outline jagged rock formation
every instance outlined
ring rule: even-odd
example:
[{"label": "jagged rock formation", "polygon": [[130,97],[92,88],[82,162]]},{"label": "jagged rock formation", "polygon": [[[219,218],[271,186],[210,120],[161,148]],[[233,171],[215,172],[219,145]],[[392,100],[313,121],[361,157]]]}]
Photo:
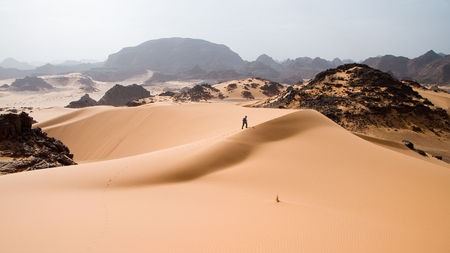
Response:
[{"label": "jagged rock formation", "polygon": [[79,99],[79,100],[71,102],[65,107],[68,108],[81,108],[93,106],[96,106],[98,103],[87,94],[86,94]]},{"label": "jagged rock formation", "polygon": [[395,79],[388,74],[361,64],[348,64],[319,73],[310,83],[297,88],[289,87],[287,91],[272,99],[265,102],[262,106],[269,107],[292,108],[311,108],[319,111],[347,129],[355,131],[362,131],[370,126],[394,128],[409,129],[417,132],[430,131],[438,135],[450,133],[450,120],[445,110],[436,107],[428,100],[422,97],[409,86]]},{"label": "jagged rock formation", "polygon": [[213,99],[224,99],[223,95],[220,91],[220,90],[208,84],[198,84],[200,85],[196,85],[192,88],[184,89],[179,93],[173,96],[174,100],[177,101],[185,102],[190,101],[196,102],[201,101],[207,101]]},{"label": "jagged rock formation", "polygon": [[54,87],[41,78],[37,77],[26,77],[22,79],[17,79],[10,85],[10,89],[16,91],[41,91],[50,90],[54,88]]},{"label": "jagged rock formation", "polygon": [[65,145],[61,142],[53,138],[48,137],[40,128],[32,128],[33,119],[25,112],[20,114],[8,114],[0,115],[0,174],[13,173],[17,172],[63,166],[72,165],[76,164],[73,160],[73,156]]},{"label": "jagged rock formation", "polygon": [[150,92],[141,86],[136,84],[131,85],[127,86],[124,86],[117,84],[115,86],[108,90],[102,98],[98,101],[98,105],[124,106],[128,103],[132,101],[144,98],[150,97]]}]

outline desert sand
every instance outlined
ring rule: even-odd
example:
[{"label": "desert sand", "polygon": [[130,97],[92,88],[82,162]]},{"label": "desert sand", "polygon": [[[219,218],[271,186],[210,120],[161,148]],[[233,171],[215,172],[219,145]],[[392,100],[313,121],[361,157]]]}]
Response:
[{"label": "desert sand", "polygon": [[[244,108],[232,104],[193,104],[153,105],[134,108],[97,107],[72,111],[39,124],[49,135],[59,138],[71,149],[80,165],[0,176],[0,248],[2,252],[344,252],[450,252],[450,168],[444,164],[430,162],[415,156],[413,152],[405,149],[400,152],[365,140],[347,131],[317,112],[310,110],[289,110]],[[242,115],[248,115],[250,128],[240,131]]]},{"label": "desert sand", "polygon": [[435,105],[444,109],[450,114],[450,94],[445,92],[437,92],[429,90],[417,89],[415,89],[421,96],[428,99]]}]

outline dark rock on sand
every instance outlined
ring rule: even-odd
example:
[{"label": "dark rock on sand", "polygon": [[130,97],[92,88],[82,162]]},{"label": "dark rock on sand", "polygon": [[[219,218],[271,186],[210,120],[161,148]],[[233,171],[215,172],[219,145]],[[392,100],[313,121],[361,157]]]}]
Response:
[{"label": "dark rock on sand", "polygon": [[76,164],[73,160],[73,156],[67,147],[60,141],[49,137],[39,128],[32,128],[33,119],[25,112],[20,114],[10,114],[0,115],[0,158],[0,174],[4,174],[63,166],[72,165]]},{"label": "dark rock on sand", "polygon": [[93,99],[87,94],[86,94],[79,99],[79,100],[71,102],[65,107],[68,108],[81,108],[95,106],[97,105],[97,101],[96,101]]},{"label": "dark rock on sand", "polygon": [[213,99],[223,99],[224,97],[222,93],[216,88],[215,88],[209,84],[198,84],[200,85],[196,85],[192,88],[184,89],[182,89],[180,93],[175,95],[174,97],[175,101],[182,101],[184,102],[189,101],[195,102],[202,101],[207,101]]},{"label": "dark rock on sand", "polygon": [[129,102],[140,99],[150,97],[150,92],[141,86],[136,84],[131,85],[127,86],[124,86],[117,84],[105,93],[105,94],[98,102],[99,105],[126,106]]}]

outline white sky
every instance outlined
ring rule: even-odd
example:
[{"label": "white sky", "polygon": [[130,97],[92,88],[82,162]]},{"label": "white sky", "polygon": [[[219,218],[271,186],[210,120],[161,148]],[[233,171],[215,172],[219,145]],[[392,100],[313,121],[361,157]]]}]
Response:
[{"label": "white sky", "polygon": [[11,57],[26,61],[41,61],[93,59],[104,60],[109,55],[124,47],[136,45],[148,40],[166,37],[187,37],[205,39],[213,42],[227,45],[247,60],[254,60],[259,54],[266,53],[279,60],[303,56],[320,57],[331,59],[335,57],[361,59],[371,56],[390,54],[414,57],[432,49],[438,52],[450,53],[450,0],[324,0],[320,1],[306,0],[228,0],[224,1],[212,0],[11,0],[0,0],[0,59]]}]

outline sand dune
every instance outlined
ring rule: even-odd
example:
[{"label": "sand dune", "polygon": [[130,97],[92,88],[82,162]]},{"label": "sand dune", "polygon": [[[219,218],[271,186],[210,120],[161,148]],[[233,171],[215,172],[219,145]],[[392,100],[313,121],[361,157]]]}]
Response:
[{"label": "sand dune", "polygon": [[[194,104],[189,105],[155,106],[122,109],[100,108],[80,110],[41,124],[50,134],[65,140],[80,160],[104,160],[69,167],[22,173],[0,177],[0,244],[4,252],[443,252],[448,252],[450,228],[450,169],[370,143],[348,132],[314,110],[288,111],[243,108],[232,105],[214,104]],[[253,127],[243,131],[239,130],[240,116],[247,113]],[[274,201],[278,194],[281,203]]]},{"label": "sand dune", "polygon": [[45,130],[50,135],[63,141],[75,155],[77,161],[87,161],[111,159],[124,157],[172,147],[197,141],[202,141],[210,138],[219,137],[239,131],[241,126],[241,118],[248,113],[250,120],[250,124],[254,125],[286,114],[293,111],[279,110],[251,109],[229,104],[193,104],[191,105],[153,105],[135,108],[123,108],[101,107],[89,108],[76,111],[37,125]]}]

